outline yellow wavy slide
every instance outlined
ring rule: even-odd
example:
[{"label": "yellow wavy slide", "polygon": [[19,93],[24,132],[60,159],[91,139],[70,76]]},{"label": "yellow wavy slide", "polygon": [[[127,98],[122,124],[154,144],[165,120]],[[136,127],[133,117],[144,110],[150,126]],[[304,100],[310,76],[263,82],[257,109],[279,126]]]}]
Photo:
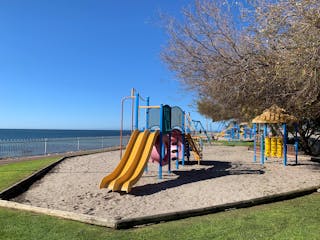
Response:
[{"label": "yellow wavy slide", "polygon": [[131,189],[134,184],[139,180],[142,175],[146,165],[149,158],[154,144],[156,139],[159,134],[159,131],[151,132],[147,130],[140,132],[136,129],[132,134],[126,149],[125,153],[117,166],[112,173],[103,178],[100,184],[100,188],[107,188],[113,191],[124,191],[128,193]]},{"label": "yellow wavy slide", "polygon": [[194,157],[197,162],[198,160],[199,165],[200,163],[201,157],[201,153],[199,148],[195,142],[194,141],[190,134],[188,134],[190,133],[186,134],[187,140],[188,141],[190,146],[191,146]]}]

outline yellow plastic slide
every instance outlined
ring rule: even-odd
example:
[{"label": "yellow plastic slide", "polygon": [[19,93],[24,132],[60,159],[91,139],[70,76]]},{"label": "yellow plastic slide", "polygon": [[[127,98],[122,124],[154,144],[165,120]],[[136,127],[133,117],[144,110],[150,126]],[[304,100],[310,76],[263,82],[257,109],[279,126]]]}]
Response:
[{"label": "yellow plastic slide", "polygon": [[187,140],[188,141],[190,146],[191,146],[192,150],[195,160],[197,160],[200,165],[201,155],[200,149],[194,141],[190,134],[188,134],[190,133],[186,134]]},{"label": "yellow plastic slide", "polygon": [[143,131],[145,132],[134,131],[130,139],[126,149],[125,153],[120,162],[113,172],[107,176],[103,178],[99,188],[107,188],[113,191],[123,191],[130,192],[132,187],[140,178],[144,170],[151,153],[153,146],[158,135],[159,131],[151,133],[147,130]]}]

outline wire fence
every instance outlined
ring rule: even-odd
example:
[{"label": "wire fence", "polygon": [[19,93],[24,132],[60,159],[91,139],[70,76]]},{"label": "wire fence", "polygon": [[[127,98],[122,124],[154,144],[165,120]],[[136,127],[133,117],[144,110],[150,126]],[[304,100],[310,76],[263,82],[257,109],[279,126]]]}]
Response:
[{"label": "wire fence", "polygon": [[[2,158],[19,157],[30,156],[45,155],[57,153],[62,153],[82,151],[91,150],[97,150],[121,145],[120,144],[120,136],[105,136],[103,137],[89,137],[67,138],[54,138],[34,139],[4,140],[0,140],[0,159]],[[123,145],[126,145],[129,139],[129,136],[123,136]]]}]

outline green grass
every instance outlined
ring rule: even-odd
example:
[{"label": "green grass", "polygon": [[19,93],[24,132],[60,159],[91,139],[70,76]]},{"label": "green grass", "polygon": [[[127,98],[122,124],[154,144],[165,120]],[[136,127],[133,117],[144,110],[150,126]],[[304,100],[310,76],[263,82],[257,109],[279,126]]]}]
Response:
[{"label": "green grass", "polygon": [[231,146],[253,146],[253,142],[247,141],[230,141],[224,140],[221,140],[217,141],[212,141],[213,146],[214,145]]},{"label": "green grass", "polygon": [[50,157],[46,158],[43,158],[35,160],[31,160],[14,163],[10,163],[5,165],[0,165],[0,191],[23,179],[28,176],[42,168],[60,159],[60,157]]},{"label": "green grass", "polygon": [[199,217],[190,218],[182,220],[127,230],[114,230],[46,216],[20,211],[0,208],[0,239],[40,239],[44,240],[49,239],[70,240],[75,239],[79,240],[84,239],[150,239],[154,240],[159,239],[247,239],[320,239],[320,230],[319,226],[320,220],[320,194],[314,194],[288,201],[254,207],[246,209],[235,210]]}]

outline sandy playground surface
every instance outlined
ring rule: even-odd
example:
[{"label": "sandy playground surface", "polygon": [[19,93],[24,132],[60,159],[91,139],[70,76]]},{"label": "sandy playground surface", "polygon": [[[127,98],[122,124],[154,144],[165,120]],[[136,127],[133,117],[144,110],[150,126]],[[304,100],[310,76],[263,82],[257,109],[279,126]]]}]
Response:
[{"label": "sandy playground surface", "polygon": [[119,161],[119,151],[108,152],[69,158],[57,166],[43,178],[37,182],[25,193],[13,200],[22,203],[40,207],[69,211],[112,219],[120,219],[192,209],[205,207],[255,198],[277,193],[281,193],[320,185],[320,164],[311,161],[306,158],[299,160],[299,165],[293,167],[294,159],[289,157],[288,162],[289,166],[284,167],[281,159],[270,159],[263,166],[258,163],[252,163],[253,153],[244,147],[208,146],[204,150],[202,165],[198,165],[194,162],[181,166],[176,171],[174,161],[172,174],[168,174],[166,165],[163,169],[164,175],[162,180],[158,180],[158,168],[156,164],[149,163],[149,172],[144,174],[129,194],[110,192],[106,189],[99,189],[99,184],[103,177],[113,171]]}]

